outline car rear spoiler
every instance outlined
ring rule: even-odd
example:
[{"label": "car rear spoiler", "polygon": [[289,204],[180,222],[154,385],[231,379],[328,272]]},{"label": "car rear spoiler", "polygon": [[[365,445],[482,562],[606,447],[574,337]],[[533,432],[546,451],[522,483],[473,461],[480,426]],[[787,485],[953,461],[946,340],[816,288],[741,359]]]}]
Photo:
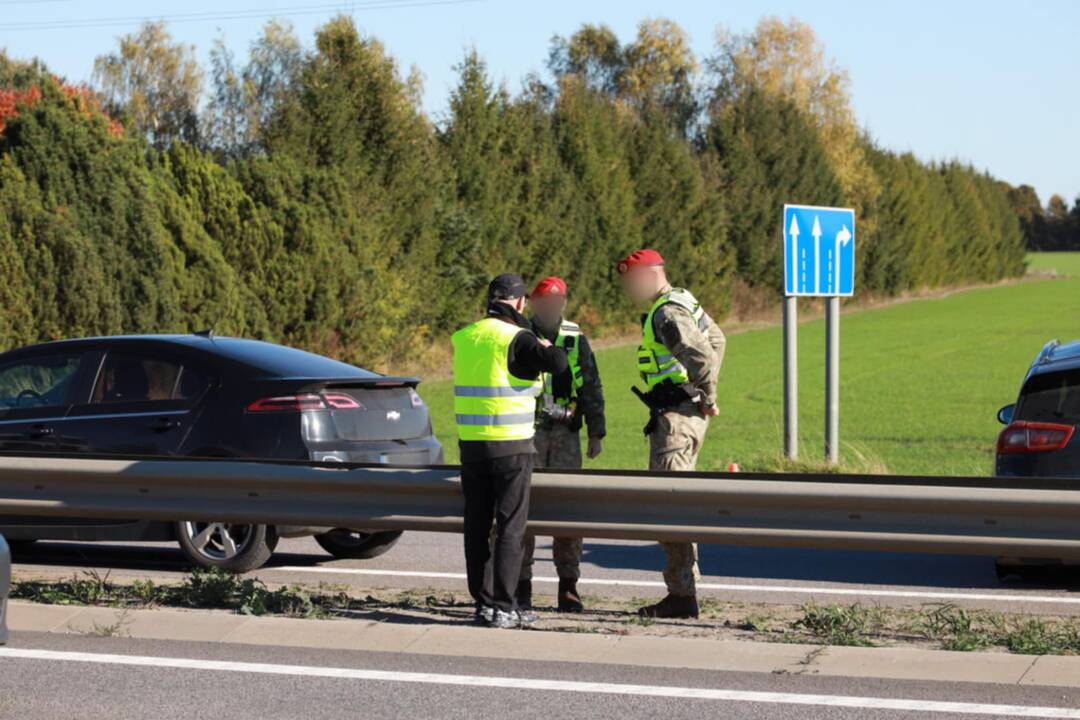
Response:
[{"label": "car rear spoiler", "polygon": [[1052,339],[1045,344],[1032,362],[1025,377],[1025,383],[1040,365],[1045,362],[1049,356],[1061,343],[1056,339]]},{"label": "car rear spoiler", "polygon": [[369,378],[342,378],[313,380],[301,388],[302,392],[320,389],[368,387],[372,388],[381,387],[405,387],[416,388],[422,380],[414,377],[378,376]]}]

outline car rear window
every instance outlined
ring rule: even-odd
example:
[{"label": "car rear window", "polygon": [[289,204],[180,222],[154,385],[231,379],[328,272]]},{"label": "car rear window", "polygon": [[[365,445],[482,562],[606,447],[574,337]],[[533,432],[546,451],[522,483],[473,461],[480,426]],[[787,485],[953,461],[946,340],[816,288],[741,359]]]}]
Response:
[{"label": "car rear window", "polygon": [[1024,386],[1013,419],[1031,421],[1058,423],[1076,425],[1080,424],[1080,370],[1069,370],[1059,372],[1039,374],[1031,377]]},{"label": "car rear window", "polygon": [[219,354],[249,366],[257,368],[277,377],[330,378],[375,378],[377,374],[354,366],[301,350],[253,340],[231,339],[220,338],[214,341],[215,349]]}]

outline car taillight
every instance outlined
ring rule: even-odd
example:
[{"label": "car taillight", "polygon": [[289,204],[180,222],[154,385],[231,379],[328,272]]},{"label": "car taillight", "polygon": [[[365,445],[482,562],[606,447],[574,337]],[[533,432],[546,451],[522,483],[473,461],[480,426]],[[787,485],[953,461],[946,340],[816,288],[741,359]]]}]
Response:
[{"label": "car taillight", "polygon": [[266,412],[298,412],[328,409],[339,410],[362,409],[362,405],[349,395],[341,393],[326,393],[322,395],[311,393],[307,394],[273,397],[260,399],[248,405],[247,411],[255,413]]},{"label": "car taillight", "polygon": [[325,393],[323,398],[329,408],[337,410],[362,409],[362,405],[350,395],[341,393]]},{"label": "car taillight", "polygon": [[1015,421],[1009,425],[1000,433],[997,444],[997,453],[1002,454],[1015,454],[1044,452],[1058,450],[1066,446],[1074,433],[1075,427],[1070,425],[1025,421]]}]

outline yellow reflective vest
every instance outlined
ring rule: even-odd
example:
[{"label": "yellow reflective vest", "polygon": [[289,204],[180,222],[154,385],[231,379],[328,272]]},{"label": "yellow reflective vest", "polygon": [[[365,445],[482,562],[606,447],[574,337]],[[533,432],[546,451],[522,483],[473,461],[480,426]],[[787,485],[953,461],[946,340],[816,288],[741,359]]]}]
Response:
[{"label": "yellow reflective vest", "polygon": [[454,333],[452,337],[453,349],[454,407],[459,440],[468,441],[510,441],[531,439],[534,435],[536,398],[542,390],[542,381],[518,378],[511,373],[508,366],[508,351],[513,341],[524,329],[495,318],[485,318]]},{"label": "yellow reflective vest", "polygon": [[656,299],[646,316],[643,328],[643,338],[637,354],[637,366],[642,379],[650,390],[657,385],[669,379],[676,385],[689,382],[689,377],[686,369],[656,336],[653,322],[655,313],[659,308],[668,303],[675,303],[690,311],[694,319],[703,330],[708,324],[706,313],[694,296],[688,290],[673,288]]}]

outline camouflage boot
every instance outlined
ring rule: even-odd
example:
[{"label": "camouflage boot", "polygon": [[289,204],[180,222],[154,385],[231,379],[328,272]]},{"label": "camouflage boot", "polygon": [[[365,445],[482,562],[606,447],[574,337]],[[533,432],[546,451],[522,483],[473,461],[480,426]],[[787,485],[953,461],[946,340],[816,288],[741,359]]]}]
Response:
[{"label": "camouflage boot", "polygon": [[579,613],[583,611],[584,607],[576,588],[576,581],[571,579],[567,579],[559,578],[558,601],[558,609],[560,612],[575,613]]},{"label": "camouflage boot", "polygon": [[664,599],[653,605],[644,606],[638,610],[638,615],[643,618],[674,619],[695,619],[699,617],[699,607],[695,596],[681,596],[668,594]]}]

